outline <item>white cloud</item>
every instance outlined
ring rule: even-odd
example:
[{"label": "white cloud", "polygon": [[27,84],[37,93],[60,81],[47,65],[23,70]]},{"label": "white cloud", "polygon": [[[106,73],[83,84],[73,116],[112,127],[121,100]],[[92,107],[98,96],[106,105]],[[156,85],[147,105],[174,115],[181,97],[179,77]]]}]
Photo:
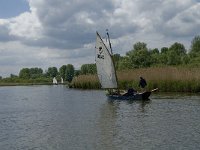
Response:
[{"label": "white cloud", "polygon": [[22,14],[21,14],[18,16],[9,20],[9,25],[10,35],[16,36],[18,37],[32,39],[32,40],[37,39],[41,37],[41,33],[42,27],[35,13],[36,12],[26,12]]}]

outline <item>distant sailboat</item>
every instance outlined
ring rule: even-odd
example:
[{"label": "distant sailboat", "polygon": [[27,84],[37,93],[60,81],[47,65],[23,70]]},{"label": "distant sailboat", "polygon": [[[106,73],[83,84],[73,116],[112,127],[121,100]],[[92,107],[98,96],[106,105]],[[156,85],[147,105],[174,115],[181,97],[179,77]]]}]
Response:
[{"label": "distant sailboat", "polygon": [[58,83],[56,78],[54,76],[53,80],[53,84],[56,84],[57,86]]},{"label": "distant sailboat", "polygon": [[[115,68],[114,63],[112,57],[112,50],[110,42],[110,39],[109,42],[110,47],[111,51],[111,54],[110,52],[100,36],[97,31],[96,36],[96,47],[95,45],[96,53],[96,60],[97,72],[100,83],[102,88],[107,90],[110,91],[107,95],[107,96],[109,99],[128,100],[143,100],[148,99],[152,92],[156,90],[158,89],[151,90],[153,91],[148,91],[140,93],[127,94],[120,94],[119,90],[117,77]],[[116,92],[111,92],[114,88]],[[108,36],[109,38],[109,34],[107,32]]]},{"label": "distant sailboat", "polygon": [[62,76],[61,79],[61,84],[65,83],[64,82]]}]

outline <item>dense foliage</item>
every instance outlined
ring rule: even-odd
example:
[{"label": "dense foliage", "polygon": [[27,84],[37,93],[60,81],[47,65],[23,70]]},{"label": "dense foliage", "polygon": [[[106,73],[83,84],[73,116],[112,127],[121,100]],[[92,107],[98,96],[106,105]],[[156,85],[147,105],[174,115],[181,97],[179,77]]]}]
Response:
[{"label": "dense foliage", "polygon": [[46,73],[46,77],[47,76],[52,78],[57,76],[58,74],[58,69],[55,67],[49,67]]},{"label": "dense foliage", "polygon": [[[43,76],[43,70],[40,68],[29,68],[31,69],[27,68],[24,68],[20,70],[19,77],[25,79],[33,79],[38,78]],[[12,78],[12,73],[11,76]]]},{"label": "dense foliage", "polygon": [[71,82],[74,76],[74,70],[75,70],[73,65],[72,64],[68,64],[66,67],[65,73],[65,77],[66,81]]},{"label": "dense foliage", "polygon": [[84,64],[81,66],[80,73],[81,74],[85,74],[83,75],[90,74],[96,74],[97,73],[96,64]]},{"label": "dense foliage", "polygon": [[195,36],[191,44],[191,49],[187,50],[183,44],[176,42],[169,47],[170,48],[164,47],[162,47],[159,51],[157,48],[153,49],[149,49],[147,48],[147,44],[142,42],[139,42],[133,45],[133,49],[127,52],[125,56],[120,56],[118,53],[118,59],[114,59],[116,64],[116,68],[119,70],[130,69],[139,68],[143,68],[155,66],[167,66],[165,65],[172,66],[183,65],[198,66],[200,63],[200,36]]}]

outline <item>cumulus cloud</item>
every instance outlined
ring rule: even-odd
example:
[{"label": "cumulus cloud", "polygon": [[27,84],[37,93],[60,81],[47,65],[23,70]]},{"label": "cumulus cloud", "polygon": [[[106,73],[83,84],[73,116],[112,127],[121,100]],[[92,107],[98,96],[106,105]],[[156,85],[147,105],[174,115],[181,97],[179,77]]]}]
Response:
[{"label": "cumulus cloud", "polygon": [[[135,0],[131,1],[127,0],[104,0],[100,3],[92,0],[71,0],[67,1],[61,0],[57,1],[51,0],[47,1],[41,0],[29,0],[30,12],[26,12],[17,17],[10,19],[9,24],[10,35],[19,37],[22,43],[32,46],[37,46],[64,49],[73,49],[82,48],[84,44],[90,43],[94,41],[94,37],[95,31],[105,32],[105,29],[110,29],[113,34],[112,38],[117,39],[127,35],[131,35],[139,32],[143,34],[153,33],[154,32],[168,36],[171,36],[185,34],[183,35],[193,34],[191,31],[199,25],[199,8],[198,10],[199,5],[197,2],[190,0],[175,0],[177,1],[170,0],[166,1],[158,0],[151,0],[141,1]],[[190,19],[190,23],[185,21]]]},{"label": "cumulus cloud", "polygon": [[173,18],[167,22],[165,26],[167,27],[170,32],[171,35],[175,35],[172,33],[174,33],[178,36],[192,36],[196,33],[199,33],[200,19],[200,3],[196,5],[194,5],[192,6],[187,9],[186,9],[179,13]]},{"label": "cumulus cloud", "polygon": [[8,23],[9,24],[6,20],[0,19],[0,41],[4,42],[13,40],[16,38],[14,36],[10,35],[9,31],[10,33],[10,31],[8,27]]},{"label": "cumulus cloud", "polygon": [[[95,32],[99,31],[104,38],[105,36],[105,30],[109,29],[112,40],[113,49],[118,53],[123,54],[132,49],[133,44],[139,41],[146,42],[150,48],[160,48],[164,46],[169,46],[174,42],[180,42],[189,48],[190,42],[195,35],[200,33],[199,29],[200,23],[200,2],[197,0],[149,0],[142,1],[136,0],[103,0],[100,2],[92,0],[56,0],[27,0],[30,6],[30,10],[12,18],[6,19],[0,19],[0,50],[1,56],[0,65],[3,66],[10,63],[11,59],[20,66],[36,66],[41,67],[53,65],[57,66],[69,63],[74,63],[74,65],[80,67],[81,64],[86,63],[94,63],[94,52]],[[18,46],[12,46],[16,44]]]},{"label": "cumulus cloud", "polygon": [[30,14],[30,12],[26,12],[16,17],[9,20],[9,25],[10,35],[12,35],[16,36],[20,38],[29,39],[36,39],[41,37],[42,36],[41,33],[42,27],[35,14],[33,10]]}]

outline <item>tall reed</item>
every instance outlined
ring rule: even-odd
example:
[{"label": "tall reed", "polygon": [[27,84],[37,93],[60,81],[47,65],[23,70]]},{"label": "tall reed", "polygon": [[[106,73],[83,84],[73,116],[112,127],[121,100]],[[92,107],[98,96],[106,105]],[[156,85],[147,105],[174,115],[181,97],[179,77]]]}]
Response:
[{"label": "tall reed", "polygon": [[[200,68],[174,67],[153,67],[149,68],[143,68],[139,69],[127,70],[117,72],[118,79],[119,83],[119,88],[122,89],[127,89],[128,87],[132,87],[136,89],[136,90],[140,90],[138,86],[139,78],[140,76],[144,77],[147,81],[148,85],[147,87],[150,91],[150,89],[159,88],[160,91],[167,92],[200,92]],[[100,88],[100,86],[97,75],[82,75],[75,78],[72,83],[73,87],[78,88]]]},{"label": "tall reed", "polygon": [[101,87],[99,82],[98,79],[97,75],[81,75],[77,77],[74,77],[71,84],[69,85],[74,88],[89,89],[99,89]]}]

